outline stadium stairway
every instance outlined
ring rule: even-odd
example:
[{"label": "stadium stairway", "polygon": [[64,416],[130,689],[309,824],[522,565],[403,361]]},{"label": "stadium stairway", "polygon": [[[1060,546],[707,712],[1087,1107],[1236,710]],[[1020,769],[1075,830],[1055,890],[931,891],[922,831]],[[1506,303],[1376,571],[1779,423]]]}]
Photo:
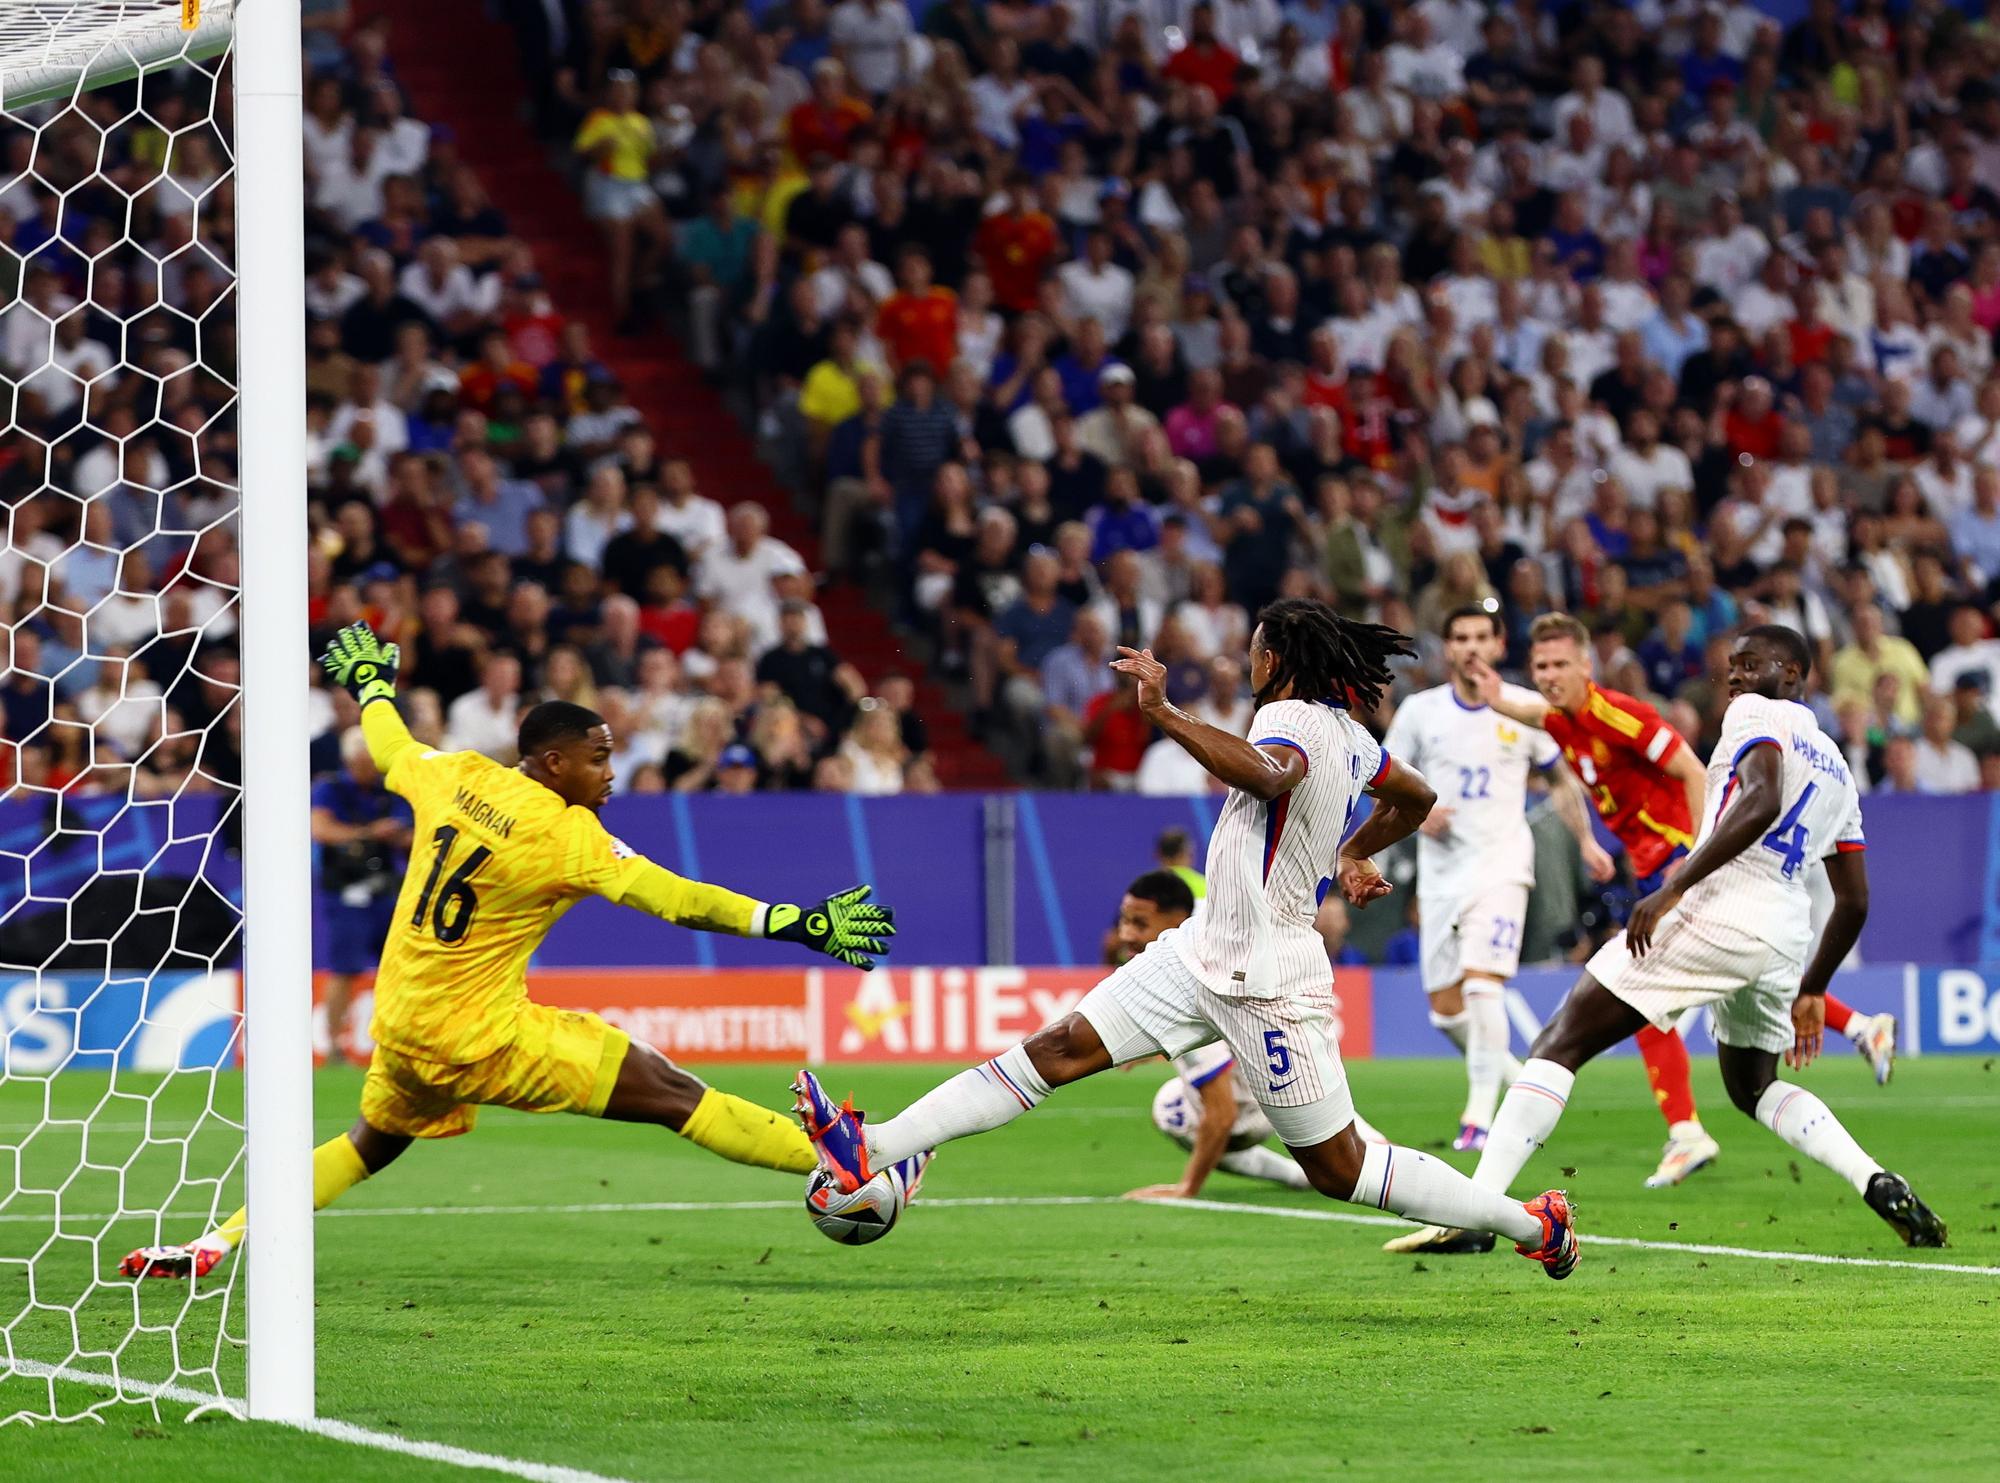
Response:
[{"label": "stadium stairway", "polygon": [[[553,165],[526,117],[511,31],[489,15],[482,0],[426,0],[418,5],[356,0],[356,19],[388,18],[394,70],[409,94],[412,115],[453,130],[458,149],[520,238],[527,242],[558,310],[587,324],[597,355],[614,371],[659,438],[662,452],[687,457],[704,492],[727,503],[748,497],[770,511],[773,531],[818,568],[817,535],[756,451],[751,436],[670,337],[657,331],[633,338],[618,338],[601,262],[600,241],[570,183]],[[938,774],[946,788],[1004,787],[1010,780],[1003,762],[972,740],[962,716],[929,678],[920,658],[906,651],[886,618],[850,583],[836,581],[818,595],[835,649],[872,682],[897,669],[917,679],[917,707],[928,723]]]}]

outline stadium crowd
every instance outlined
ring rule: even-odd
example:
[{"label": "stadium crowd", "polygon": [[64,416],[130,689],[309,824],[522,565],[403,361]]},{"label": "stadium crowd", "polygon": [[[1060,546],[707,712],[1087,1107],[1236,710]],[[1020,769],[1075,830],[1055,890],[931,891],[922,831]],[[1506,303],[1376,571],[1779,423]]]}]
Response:
[{"label": "stadium crowd", "polygon": [[[419,735],[511,760],[518,712],[548,696],[592,704],[613,723],[620,790],[805,788],[884,793],[937,787],[908,676],[863,677],[828,648],[812,575],[753,503],[727,507],[696,488],[686,462],[659,448],[577,321],[564,319],[448,133],[410,118],[381,24],[355,25],[341,4],[312,5],[305,121],[311,614],[316,638],[360,616],[403,646],[406,708]],[[235,706],[235,303],[229,292],[235,196],[207,74],[180,68],[134,84],[27,111],[35,128],[9,128],[0,228],[16,278],[0,318],[0,359],[13,390],[14,427],[0,445],[0,489],[11,523],[0,565],[0,607],[13,645],[1,690],[9,796],[166,795],[233,787],[240,779]],[[344,693],[316,687],[314,772],[336,776],[353,711]]]},{"label": "stadium crowd", "polygon": [[1691,738],[1716,735],[1724,637],[1752,618],[1793,623],[1820,658],[1814,701],[1875,789],[1944,792],[2000,784],[2000,645],[1992,638],[2000,563],[2000,88],[2000,15],[1819,0],[1787,27],[1745,3],[1339,5],[1328,0],[841,1],[750,5],[596,1],[519,6],[530,56],[546,62],[549,137],[574,151],[627,281],[683,307],[692,352],[751,393],[766,443],[814,505],[833,570],[883,584],[976,708],[989,736],[1045,782],[1173,791],[1202,779],[1148,731],[1102,662],[1112,643],[1150,644],[1173,664],[1176,697],[1227,724],[1248,718],[1237,656],[1256,606],[1278,593],[1316,593],[1425,637],[1405,687],[1436,680],[1436,620],[1460,601],[1493,601],[1517,642],[1537,613],[1562,607],[1590,623],[1602,682],[1657,698]]},{"label": "stadium crowd", "polygon": [[[1940,792],[2000,785],[2000,376],[1999,23],[1947,8],[1815,5],[1787,29],[1748,6],[1337,5],[1321,0],[706,4],[675,0],[521,0],[515,6],[553,148],[572,162],[630,331],[664,309],[717,381],[737,391],[823,531],[824,573],[655,439],[443,131],[410,117],[380,24],[355,25],[337,0],[313,6],[306,121],[312,616],[324,628],[363,615],[404,645],[411,719],[425,736],[506,756],[518,708],[544,695],[587,700],[613,720],[621,789],[934,788],[911,680],[843,664],[813,598],[819,582],[855,578],[881,591],[1022,776],[1055,785],[1179,792],[1206,780],[1150,730],[1103,662],[1115,643],[1149,644],[1171,663],[1174,698],[1225,726],[1248,724],[1241,652],[1259,603],[1312,592],[1424,639],[1398,693],[1438,678],[1437,620],[1461,601],[1493,602],[1517,643],[1536,614],[1561,607],[1589,621],[1603,682],[1658,698],[1687,735],[1713,739],[1725,635],[1755,617],[1793,623],[1820,655],[1814,700],[1875,789]],[[42,111],[9,135],[0,221],[15,282],[0,328],[17,429],[0,452],[11,533],[0,571],[13,663],[3,683],[9,786],[158,794],[234,782],[232,186],[201,78],[166,74]],[[321,691],[316,761],[337,768],[344,703]]]}]

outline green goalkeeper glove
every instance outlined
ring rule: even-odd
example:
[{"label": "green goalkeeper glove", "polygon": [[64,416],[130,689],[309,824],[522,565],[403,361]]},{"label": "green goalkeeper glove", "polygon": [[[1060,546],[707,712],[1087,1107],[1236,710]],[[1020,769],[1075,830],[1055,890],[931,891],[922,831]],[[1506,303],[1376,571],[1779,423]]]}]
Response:
[{"label": "green goalkeeper glove", "polygon": [[874,968],[873,956],[887,952],[887,939],[895,934],[893,908],[867,902],[873,887],[860,884],[807,908],[783,904],[770,905],[764,935],[768,938],[798,943],[863,971]]},{"label": "green goalkeeper glove", "polygon": [[384,644],[364,621],[342,628],[328,643],[320,658],[322,666],[333,681],[348,690],[362,707],[377,699],[394,699],[395,681],[400,661],[400,647],[394,643]]}]

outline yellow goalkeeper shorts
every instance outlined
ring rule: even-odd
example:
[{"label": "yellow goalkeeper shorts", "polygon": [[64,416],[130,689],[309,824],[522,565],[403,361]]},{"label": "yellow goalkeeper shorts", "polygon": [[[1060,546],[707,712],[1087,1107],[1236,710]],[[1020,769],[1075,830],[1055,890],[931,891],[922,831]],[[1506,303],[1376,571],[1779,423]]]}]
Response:
[{"label": "yellow goalkeeper shorts", "polygon": [[628,1035],[593,1013],[554,1009],[531,1001],[522,1005],[512,1043],[472,1065],[452,1065],[428,1061],[376,1045],[361,1096],[361,1114],[369,1125],[384,1132],[420,1138],[444,1138],[471,1131],[480,1104],[538,1113],[569,1112],[601,1117],[631,1043]]}]

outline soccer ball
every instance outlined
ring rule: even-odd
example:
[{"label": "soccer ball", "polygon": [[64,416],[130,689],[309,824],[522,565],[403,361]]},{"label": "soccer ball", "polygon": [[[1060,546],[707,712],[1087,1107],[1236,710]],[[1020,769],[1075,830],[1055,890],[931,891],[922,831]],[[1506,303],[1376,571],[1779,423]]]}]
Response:
[{"label": "soccer ball", "polygon": [[885,1169],[852,1194],[842,1194],[834,1177],[822,1168],[809,1175],[805,1197],[805,1208],[815,1227],[832,1241],[852,1245],[868,1244],[889,1233],[912,1196],[920,1164],[915,1159]]}]

